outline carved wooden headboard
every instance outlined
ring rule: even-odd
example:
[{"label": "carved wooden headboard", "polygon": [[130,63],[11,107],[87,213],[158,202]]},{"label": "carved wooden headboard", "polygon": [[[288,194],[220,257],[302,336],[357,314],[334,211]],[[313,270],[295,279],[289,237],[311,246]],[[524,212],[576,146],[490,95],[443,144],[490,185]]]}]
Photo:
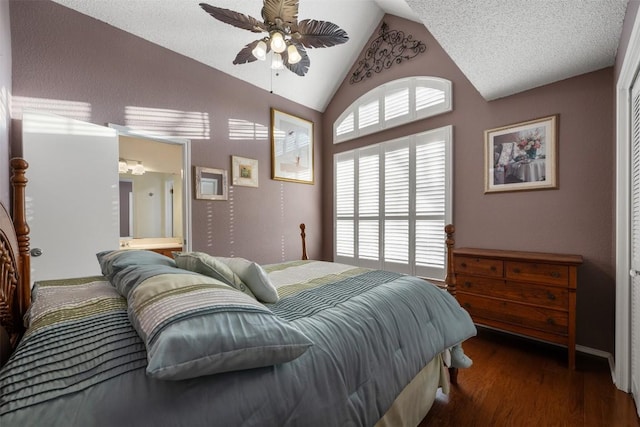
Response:
[{"label": "carved wooden headboard", "polygon": [[0,210],[0,324],[6,331],[9,336],[12,348],[16,346],[24,331],[23,317],[30,305],[30,277],[29,228],[26,221],[25,198],[25,188],[27,181],[24,173],[28,167],[27,162],[19,158],[13,158],[11,162],[12,174],[11,179],[13,194],[13,214],[11,219],[4,205]]}]

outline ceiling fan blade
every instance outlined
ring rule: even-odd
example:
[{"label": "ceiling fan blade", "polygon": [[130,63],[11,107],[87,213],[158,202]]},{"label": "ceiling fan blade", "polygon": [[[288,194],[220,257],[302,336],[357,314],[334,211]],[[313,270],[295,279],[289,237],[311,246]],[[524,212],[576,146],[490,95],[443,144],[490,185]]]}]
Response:
[{"label": "ceiling fan blade", "polygon": [[[257,59],[252,52],[256,45],[263,39],[258,39],[248,44],[242,49],[238,53],[236,57],[233,62],[234,65],[248,63],[256,61]],[[271,50],[267,43],[267,53]]]},{"label": "ceiling fan blade", "polygon": [[298,18],[298,8],[299,0],[264,0],[264,5],[262,9],[262,16],[266,24],[274,24],[278,18],[287,23],[292,24],[296,23]]},{"label": "ceiling fan blade", "polygon": [[205,3],[200,3],[200,7],[213,17],[223,22],[239,28],[259,33],[262,32],[267,31],[265,24],[250,16],[226,9],[212,6]]},{"label": "ceiling fan blade", "polygon": [[302,45],[296,44],[296,47],[301,57],[301,59],[298,63],[294,64],[289,64],[288,59],[288,51],[286,50],[282,53],[285,66],[291,71],[300,76],[304,76],[308,72],[310,65],[310,59],[306,51]]},{"label": "ceiling fan blade", "polygon": [[308,48],[312,48],[329,47],[345,43],[349,40],[347,33],[335,24],[327,21],[309,20],[303,20],[294,28],[292,28],[292,38],[298,43],[303,45]]}]

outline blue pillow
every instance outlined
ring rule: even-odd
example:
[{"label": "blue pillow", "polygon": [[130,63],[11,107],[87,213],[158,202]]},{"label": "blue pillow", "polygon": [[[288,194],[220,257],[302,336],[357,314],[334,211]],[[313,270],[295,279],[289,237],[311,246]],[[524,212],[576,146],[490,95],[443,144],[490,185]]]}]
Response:
[{"label": "blue pillow", "polygon": [[125,268],[134,265],[163,265],[173,267],[177,267],[175,261],[170,258],[155,252],[146,250],[112,250],[110,251],[103,251],[96,254],[103,275],[111,281],[114,275]]}]

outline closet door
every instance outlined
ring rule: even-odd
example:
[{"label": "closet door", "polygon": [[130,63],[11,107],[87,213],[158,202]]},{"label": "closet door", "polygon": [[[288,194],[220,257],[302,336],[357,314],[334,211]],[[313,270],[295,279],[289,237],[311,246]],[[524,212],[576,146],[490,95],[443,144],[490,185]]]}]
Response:
[{"label": "closet door", "polygon": [[101,274],[95,254],[100,251],[119,248],[118,138],[116,129],[38,112],[24,112],[23,117],[23,157],[30,164],[26,175],[29,181],[26,188],[27,218],[30,229],[32,281],[86,276]]},{"label": "closet door", "polygon": [[630,202],[631,216],[631,246],[630,254],[631,268],[630,272],[631,278],[631,383],[631,389],[640,417],[640,83],[637,79],[632,89],[631,114],[631,163],[630,167],[631,183],[631,198]]}]

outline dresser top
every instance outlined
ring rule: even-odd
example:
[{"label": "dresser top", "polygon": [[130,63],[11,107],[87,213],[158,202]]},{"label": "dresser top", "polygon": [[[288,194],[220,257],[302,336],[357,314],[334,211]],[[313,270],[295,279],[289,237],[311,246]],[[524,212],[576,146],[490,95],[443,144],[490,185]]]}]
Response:
[{"label": "dresser top", "polygon": [[583,263],[583,257],[580,255],[536,252],[516,251],[491,249],[469,248],[458,248],[453,250],[453,255],[470,256],[480,258],[500,258],[505,260],[536,261],[549,263],[568,264],[578,265]]}]

